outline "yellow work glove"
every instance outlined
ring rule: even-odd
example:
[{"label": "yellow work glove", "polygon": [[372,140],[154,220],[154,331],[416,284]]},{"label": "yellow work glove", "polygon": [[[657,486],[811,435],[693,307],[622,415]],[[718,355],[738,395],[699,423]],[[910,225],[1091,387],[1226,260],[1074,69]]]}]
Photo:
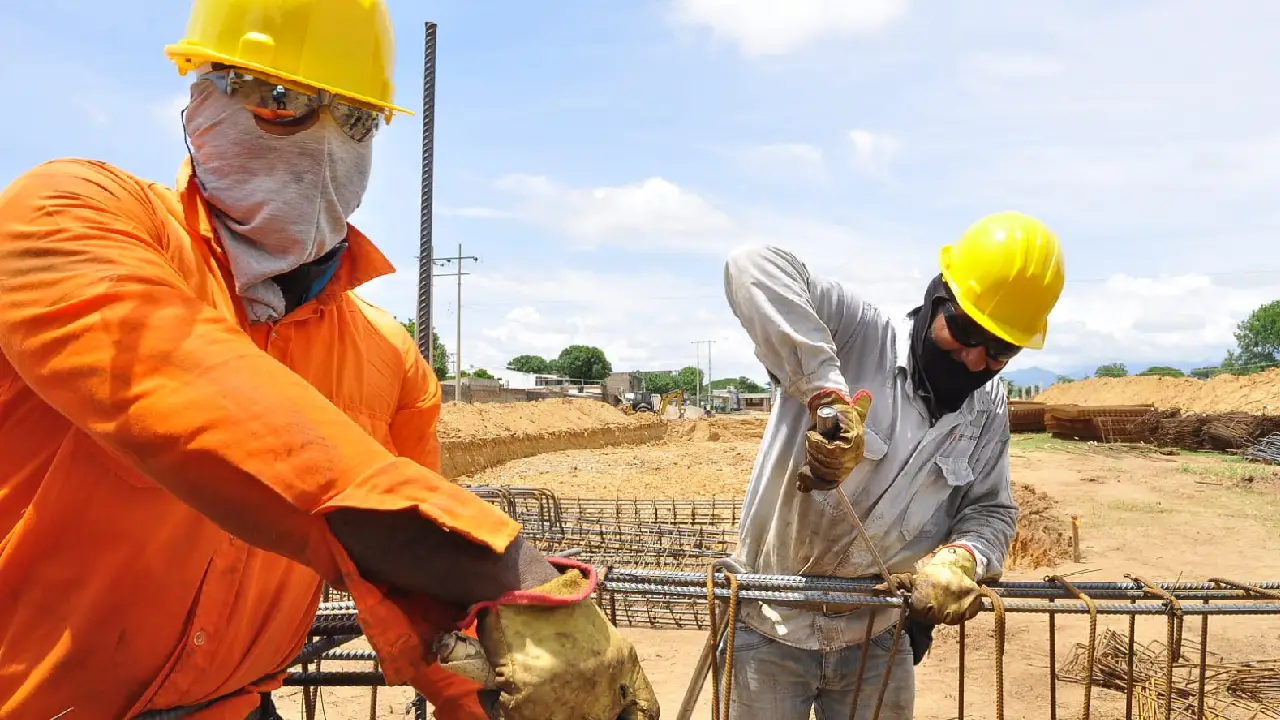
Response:
[{"label": "yellow work glove", "polygon": [[977,565],[974,555],[964,547],[949,545],[940,549],[925,567],[912,578],[910,617],[934,624],[955,625],[967,621],[976,615],[982,608],[980,589],[975,580]]},{"label": "yellow work glove", "polygon": [[622,637],[591,598],[597,580],[593,567],[569,559],[547,558],[561,570],[561,576],[531,590],[511,592],[492,602],[474,606],[464,626],[476,617],[477,634],[486,662],[480,662],[473,640],[456,632],[438,646],[441,665],[496,691],[496,707],[485,709],[496,720],[658,720],[659,704],[631,643]]},{"label": "yellow work glove", "polygon": [[[813,490],[826,491],[833,490],[843,482],[864,457],[864,423],[872,402],[871,395],[865,390],[860,390],[851,398],[836,390],[830,389],[818,392],[809,400],[810,428],[806,434],[805,461],[797,476],[797,489],[804,494]],[[819,409],[828,407],[835,411],[836,424],[828,430],[819,426]]]}]

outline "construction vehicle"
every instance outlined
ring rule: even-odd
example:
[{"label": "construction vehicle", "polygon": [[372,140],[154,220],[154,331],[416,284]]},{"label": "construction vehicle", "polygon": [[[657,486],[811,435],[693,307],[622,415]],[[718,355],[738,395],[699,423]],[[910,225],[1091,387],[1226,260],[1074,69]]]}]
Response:
[{"label": "construction vehicle", "polygon": [[657,415],[665,415],[667,408],[673,405],[679,408],[684,406],[684,393],[682,388],[671,392],[659,394],[646,391],[640,391],[633,393],[630,399],[625,398],[620,399],[619,407],[625,414],[632,414],[640,412],[655,412],[655,404]]}]

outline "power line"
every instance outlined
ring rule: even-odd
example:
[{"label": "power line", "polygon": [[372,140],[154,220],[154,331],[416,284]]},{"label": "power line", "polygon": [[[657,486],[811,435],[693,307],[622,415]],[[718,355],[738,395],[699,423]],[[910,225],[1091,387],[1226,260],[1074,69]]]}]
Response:
[{"label": "power line", "polygon": [[455,351],[455,402],[462,402],[462,366],[461,362],[462,314],[462,276],[471,274],[462,272],[462,260],[470,260],[474,262],[480,259],[475,256],[463,256],[462,251],[462,244],[459,242],[457,255],[453,257],[433,258],[432,262],[436,265],[443,265],[450,262],[457,262],[456,272],[439,275],[432,274],[432,278],[451,275],[456,276],[457,280],[456,346]]}]

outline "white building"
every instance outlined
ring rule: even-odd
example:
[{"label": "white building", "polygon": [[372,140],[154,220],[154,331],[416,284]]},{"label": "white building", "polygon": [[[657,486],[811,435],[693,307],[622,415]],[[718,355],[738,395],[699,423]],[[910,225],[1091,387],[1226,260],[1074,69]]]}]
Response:
[{"label": "white building", "polygon": [[559,386],[572,384],[569,379],[553,374],[525,373],[504,368],[491,370],[491,374],[503,383],[504,387],[511,389],[521,389],[525,390]]}]

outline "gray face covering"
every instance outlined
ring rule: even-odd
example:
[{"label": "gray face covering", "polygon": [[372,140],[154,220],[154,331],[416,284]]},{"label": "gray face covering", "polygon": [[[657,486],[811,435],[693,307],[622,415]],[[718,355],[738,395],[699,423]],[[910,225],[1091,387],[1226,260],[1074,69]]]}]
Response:
[{"label": "gray face covering", "polygon": [[345,135],[325,110],[311,128],[290,136],[276,136],[259,130],[253,115],[207,80],[193,83],[190,101],[183,118],[196,180],[213,210],[214,223],[228,257],[237,290],[252,322],[271,322],[285,315],[285,299],[272,278],[324,255],[347,236],[347,219],[355,212],[367,187],[372,161],[372,142],[357,143]]}]

